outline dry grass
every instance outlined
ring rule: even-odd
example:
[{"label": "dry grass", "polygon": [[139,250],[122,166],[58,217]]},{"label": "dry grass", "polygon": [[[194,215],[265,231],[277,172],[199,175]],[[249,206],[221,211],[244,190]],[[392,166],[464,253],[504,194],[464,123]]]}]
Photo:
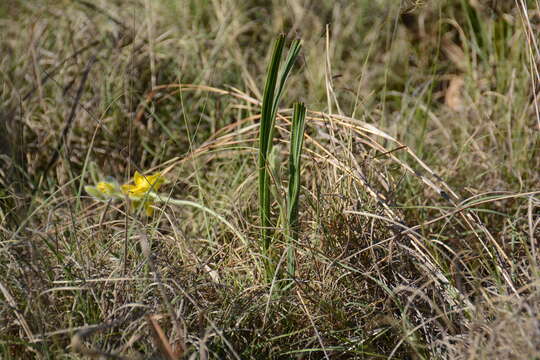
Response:
[{"label": "dry grass", "polygon": [[[536,1],[403,1],[327,2],[231,0],[208,2],[186,0],[52,1],[13,1],[0,7],[0,73],[2,84],[0,96],[0,356],[4,359],[35,358],[184,358],[533,359],[540,353],[540,257],[540,150],[538,109],[540,9]],[[285,174],[292,101],[303,100],[308,107],[300,200],[300,236],[295,245],[297,270],[291,290],[265,281],[257,204],[257,142],[261,95],[270,44],[278,31],[303,38],[303,49],[286,91],[277,123],[277,140],[282,178],[274,179],[278,201],[286,194]],[[198,206],[161,205],[152,218],[132,213],[124,202],[99,203],[83,192],[94,170],[125,182],[136,171],[163,170],[169,182],[162,189],[172,198],[190,201]],[[277,228],[274,253],[284,266],[288,242],[285,230]]]}]

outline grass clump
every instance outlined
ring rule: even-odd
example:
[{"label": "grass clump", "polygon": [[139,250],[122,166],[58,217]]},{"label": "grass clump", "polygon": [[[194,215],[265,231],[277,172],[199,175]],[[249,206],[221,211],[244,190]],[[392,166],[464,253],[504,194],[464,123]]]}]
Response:
[{"label": "grass clump", "polygon": [[[539,219],[538,54],[534,36],[538,31],[538,3],[530,1],[488,2],[453,0],[444,2],[392,1],[335,3],[225,0],[220,2],[120,1],[13,1],[0,12],[0,150],[0,355],[1,359],[118,357],[127,359],[172,358],[233,358],[532,359],[538,354],[537,325],[539,318]],[[120,188],[136,173],[165,177],[159,189],[145,188],[127,200]],[[99,184],[104,192],[112,186],[118,197],[88,196],[83,187]],[[265,58],[278,33],[286,33],[277,41],[280,56]],[[286,38],[302,38],[302,48],[294,41],[284,57]]]}]

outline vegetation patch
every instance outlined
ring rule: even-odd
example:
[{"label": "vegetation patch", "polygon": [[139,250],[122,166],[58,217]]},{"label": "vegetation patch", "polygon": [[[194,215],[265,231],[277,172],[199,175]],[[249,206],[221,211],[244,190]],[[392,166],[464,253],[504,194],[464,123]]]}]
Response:
[{"label": "vegetation patch", "polygon": [[535,359],[540,352],[539,308],[540,170],[539,52],[540,10],[536,1],[356,1],[352,2],[143,0],[93,1],[12,1],[0,7],[0,254],[0,358],[5,359],[71,359],[94,358],[129,359]]}]

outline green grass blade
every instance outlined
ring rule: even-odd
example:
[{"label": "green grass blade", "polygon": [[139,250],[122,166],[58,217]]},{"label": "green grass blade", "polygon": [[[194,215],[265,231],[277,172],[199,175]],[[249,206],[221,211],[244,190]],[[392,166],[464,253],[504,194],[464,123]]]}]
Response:
[{"label": "green grass blade", "polygon": [[290,48],[282,69],[280,73],[280,62],[283,51],[285,39],[285,35],[279,35],[275,42],[271,59],[267,72],[267,77],[263,97],[260,125],[259,142],[258,167],[259,175],[259,212],[261,220],[261,235],[266,264],[267,275],[271,278],[273,271],[270,265],[270,256],[269,251],[272,237],[271,230],[270,212],[271,206],[271,194],[270,190],[271,182],[271,175],[267,163],[273,147],[273,136],[276,118],[280,100],[285,88],[285,84],[300,50],[301,46],[300,40],[295,40]]},{"label": "green grass blade", "polygon": [[291,46],[285,61],[284,67],[282,71],[279,76],[279,84],[274,100],[272,107],[272,116],[271,114],[272,123],[270,127],[270,134],[268,138],[268,142],[267,147],[269,152],[272,147],[272,143],[274,127],[276,117],[279,106],[279,102],[284,91],[286,82],[301,48],[301,40],[295,40]]},{"label": "green grass blade", "polygon": [[268,145],[271,141],[272,129],[274,122],[273,118],[274,112],[275,94],[279,71],[281,57],[283,50],[285,38],[284,35],[279,35],[274,44],[273,52],[267,73],[267,77],[264,91],[260,123],[258,162],[259,180],[259,210],[261,221],[261,235],[265,252],[268,249],[270,244],[269,228],[270,226],[270,177],[266,168],[266,162],[271,150]]},{"label": "green grass blade", "polygon": [[306,106],[302,103],[295,103],[294,108],[290,144],[289,167],[289,181],[287,203],[287,215],[289,230],[289,240],[290,242],[288,250],[288,271],[290,276],[294,276],[295,270],[294,244],[298,238],[299,197],[300,191],[300,180],[301,158],[305,127]]},{"label": "green grass blade", "polygon": [[284,35],[280,35],[276,40],[270,64],[268,68],[267,77],[263,99],[260,130],[259,167],[259,181],[260,209],[263,229],[262,234],[265,243],[264,247],[268,250],[270,239],[267,231],[270,224],[269,218],[270,208],[270,177],[266,168],[266,163],[269,155],[272,149],[273,133],[275,125],[275,120],[280,100],[284,90],[286,81],[292,69],[295,60],[301,48],[301,44],[300,40],[295,40],[291,46],[284,64],[283,70],[279,73],[280,65],[280,61],[283,50],[285,38]]}]

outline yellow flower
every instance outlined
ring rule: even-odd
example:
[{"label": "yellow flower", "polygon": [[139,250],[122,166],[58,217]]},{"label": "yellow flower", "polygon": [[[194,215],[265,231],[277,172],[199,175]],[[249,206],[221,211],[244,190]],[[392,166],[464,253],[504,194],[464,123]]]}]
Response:
[{"label": "yellow flower", "polygon": [[153,201],[148,201],[144,202],[145,211],[147,216],[152,216],[154,211],[153,205]]},{"label": "yellow flower", "polygon": [[85,186],[84,188],[87,193],[97,199],[102,201],[106,200],[110,200],[114,198],[122,198],[122,193],[121,195],[120,189],[117,183],[113,180],[109,181],[101,181],[96,184],[96,186]]},{"label": "yellow flower", "polygon": [[99,182],[96,186],[97,189],[102,193],[106,195],[110,195],[114,193],[116,189],[114,184],[107,182]]},{"label": "yellow flower", "polygon": [[131,203],[132,209],[136,210],[137,209],[142,206],[144,206],[145,212],[147,216],[152,216],[154,211],[154,210],[153,206],[154,202],[152,199],[148,199],[144,201],[134,200]]},{"label": "yellow flower", "polygon": [[122,185],[122,191],[126,194],[130,196],[137,197],[143,197],[149,190],[157,191],[164,181],[164,179],[159,172],[155,174],[147,176],[141,175],[137,170],[134,175],[134,185],[128,184]]},{"label": "yellow flower", "polygon": [[152,206],[154,202],[154,199],[145,195],[150,191],[157,191],[164,181],[163,176],[159,172],[152,175],[145,176],[136,171],[134,175],[134,184],[126,184],[122,185],[122,192],[127,195],[132,199],[134,208],[144,206],[147,216],[152,216],[154,210]]}]

